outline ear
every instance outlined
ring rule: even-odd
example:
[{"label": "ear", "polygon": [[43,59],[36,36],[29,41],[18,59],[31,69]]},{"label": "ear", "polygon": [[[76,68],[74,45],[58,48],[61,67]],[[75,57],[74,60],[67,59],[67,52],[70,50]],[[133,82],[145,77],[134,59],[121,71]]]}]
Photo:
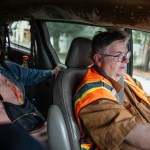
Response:
[{"label": "ear", "polygon": [[94,54],[93,58],[94,64],[100,67],[102,64],[102,60],[103,62],[102,56],[98,54]]}]

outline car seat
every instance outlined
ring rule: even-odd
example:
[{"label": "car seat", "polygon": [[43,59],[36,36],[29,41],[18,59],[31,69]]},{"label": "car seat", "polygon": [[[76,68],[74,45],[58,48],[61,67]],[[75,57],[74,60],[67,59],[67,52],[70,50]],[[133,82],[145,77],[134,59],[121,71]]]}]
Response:
[{"label": "car seat", "polygon": [[48,114],[48,127],[49,145],[49,149],[52,150],[80,150],[80,140],[81,136],[74,116],[73,99],[73,96],[76,88],[85,74],[87,70],[88,66],[92,65],[92,61],[89,57],[91,50],[91,40],[86,38],[80,37],[78,37],[73,40],[69,49],[65,64],[68,68],[61,71],[60,71],[55,80],[53,90],[53,105],[50,106]]}]

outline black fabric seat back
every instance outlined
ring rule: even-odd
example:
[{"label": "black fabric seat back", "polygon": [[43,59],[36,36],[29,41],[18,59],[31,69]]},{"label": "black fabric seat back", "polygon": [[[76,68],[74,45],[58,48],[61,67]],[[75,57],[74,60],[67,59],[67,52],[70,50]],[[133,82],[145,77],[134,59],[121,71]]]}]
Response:
[{"label": "black fabric seat back", "polygon": [[[61,133],[57,133],[58,132],[54,130],[56,129],[51,129],[50,124],[51,120],[52,119],[48,118],[49,122],[48,126],[49,130],[49,137],[55,136],[55,132],[58,134],[63,137],[65,135],[66,140],[62,142],[67,144],[65,145],[70,145],[65,148],[65,150],[80,150],[80,144],[79,142],[81,137],[80,134],[75,118],[74,114],[73,97],[75,90],[85,74],[87,70],[88,66],[92,65],[92,61],[89,57],[89,55],[91,51],[91,41],[90,39],[78,37],[73,40],[70,47],[67,57],[66,62],[67,69],[65,69],[61,71],[60,72],[56,78],[53,89],[53,102],[55,106],[53,107],[57,106],[61,113],[63,117],[64,122],[61,126],[62,130],[63,129]],[[56,150],[60,148],[57,142],[57,144],[51,141],[49,143],[50,147]],[[52,113],[53,108],[52,110],[53,105],[49,110],[49,114]],[[62,123],[58,121],[59,126]],[[53,115],[57,113],[53,111]],[[62,121],[62,118],[58,119]]]}]

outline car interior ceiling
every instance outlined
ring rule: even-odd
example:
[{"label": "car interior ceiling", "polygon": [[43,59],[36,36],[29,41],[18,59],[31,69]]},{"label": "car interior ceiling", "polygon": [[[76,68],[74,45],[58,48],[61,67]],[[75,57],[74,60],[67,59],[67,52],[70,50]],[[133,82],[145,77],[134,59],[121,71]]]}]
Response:
[{"label": "car interior ceiling", "polygon": [[49,0],[24,0],[19,2],[14,0],[8,1],[10,0],[4,0],[6,1],[2,1],[0,14],[1,22],[8,22],[13,20],[16,19],[18,20],[24,18],[48,19],[57,20],[71,21],[88,22],[93,24],[111,26],[115,25],[125,27],[141,29],[146,30],[150,30],[150,26],[149,17],[150,11],[149,4],[150,4],[149,0],[134,0],[130,1],[122,0],[110,0],[104,1],[100,0],[96,0],[91,3],[91,1],[89,0],[80,0],[80,4],[78,1],[70,0],[57,0],[53,1]]}]

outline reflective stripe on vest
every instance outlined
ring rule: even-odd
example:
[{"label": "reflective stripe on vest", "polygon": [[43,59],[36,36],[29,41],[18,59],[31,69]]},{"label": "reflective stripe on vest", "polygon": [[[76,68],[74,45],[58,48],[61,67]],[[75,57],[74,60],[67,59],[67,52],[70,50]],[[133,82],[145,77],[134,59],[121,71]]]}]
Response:
[{"label": "reflective stripe on vest", "polygon": [[138,87],[133,80],[128,74],[124,74],[125,78],[125,81],[130,87],[133,91],[138,97],[149,105],[150,105],[150,103],[147,98],[143,90]]},{"label": "reflective stripe on vest", "polygon": [[94,144],[90,143],[86,140],[81,140],[81,148],[80,146],[81,150],[99,150],[97,146]]},{"label": "reflective stripe on vest", "polygon": [[[80,109],[91,103],[96,100],[101,99],[99,98],[104,98],[116,100],[116,96],[115,98],[116,93],[113,87],[107,84],[103,81],[99,81],[95,82],[88,82],[84,84],[76,94],[74,100],[74,105],[76,112],[76,116],[78,116],[77,114],[79,113]],[[113,94],[112,92],[113,90]]]},{"label": "reflective stripe on vest", "polygon": [[94,145],[90,143],[88,144],[81,144],[81,150],[90,150],[93,146]]}]

